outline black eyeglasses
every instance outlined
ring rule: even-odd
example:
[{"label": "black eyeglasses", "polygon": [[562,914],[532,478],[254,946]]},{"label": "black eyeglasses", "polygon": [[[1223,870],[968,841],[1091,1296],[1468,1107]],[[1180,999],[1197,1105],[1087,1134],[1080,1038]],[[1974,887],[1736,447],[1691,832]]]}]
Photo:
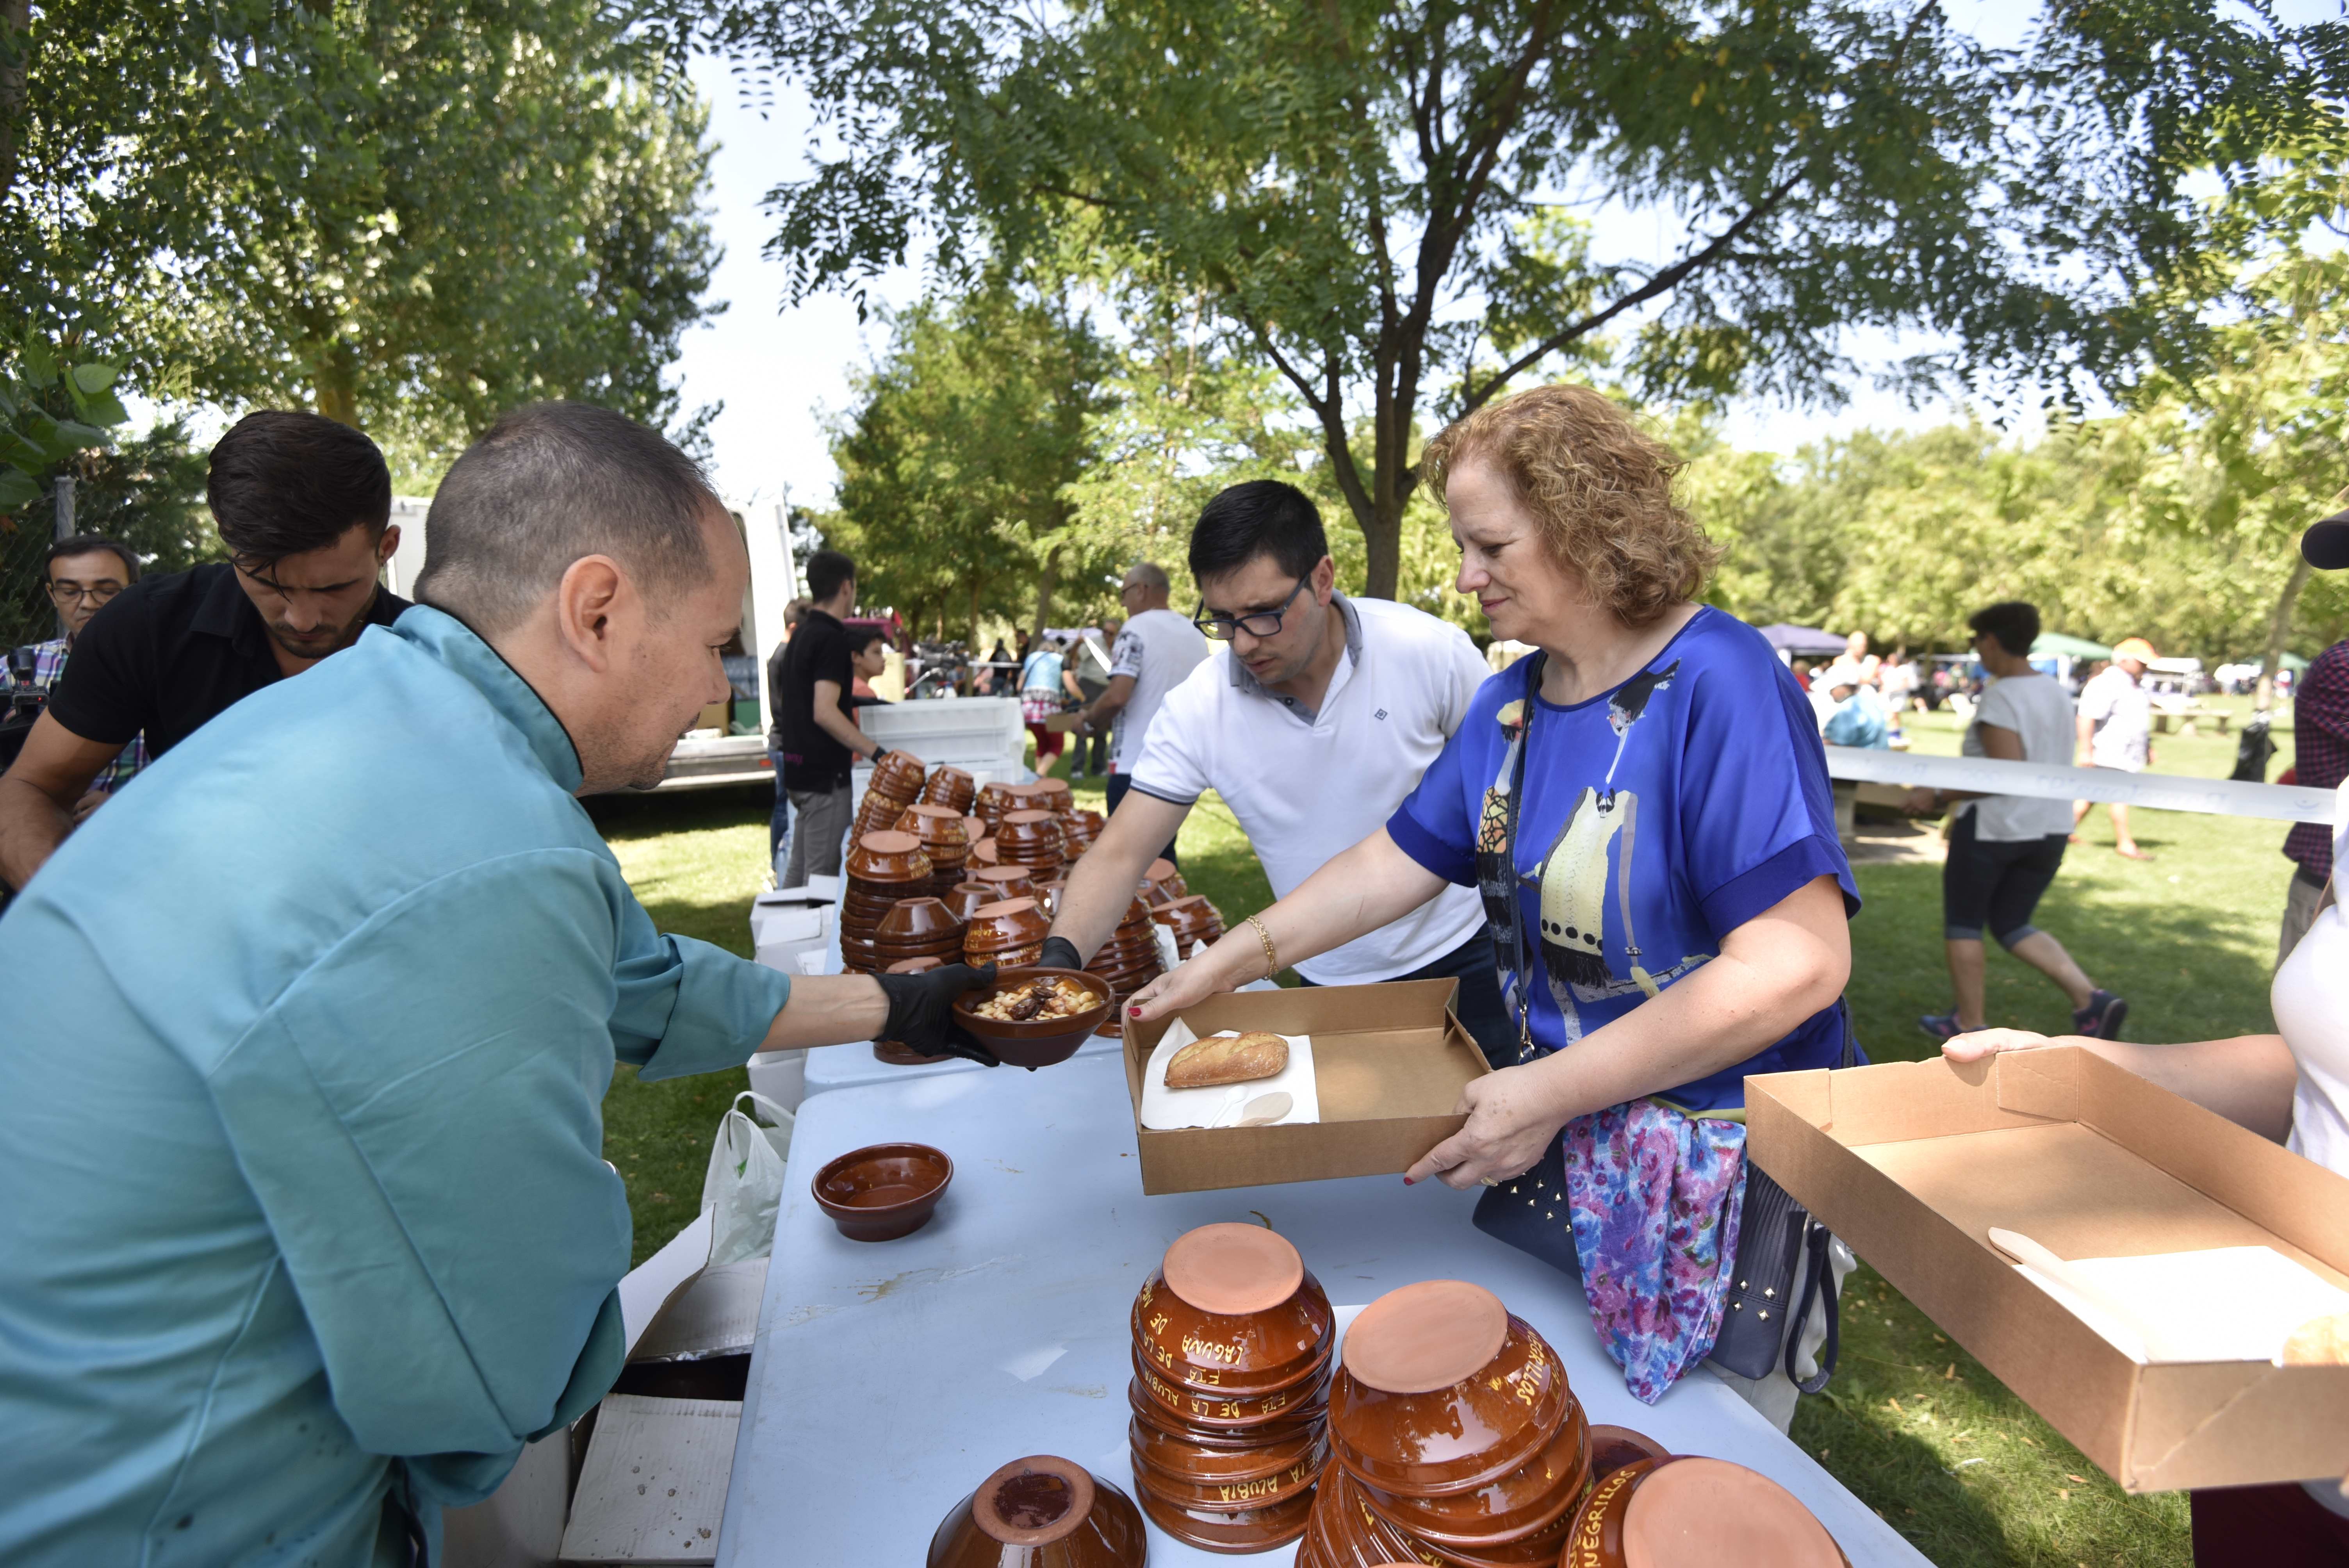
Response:
[{"label": "black eyeglasses", "polygon": [[52,598],[61,603],[87,602],[94,605],[102,605],[123,590],[123,584],[109,583],[88,585],[68,583],[52,583],[47,586]]},{"label": "black eyeglasses", "polygon": [[1194,615],[1193,624],[1207,639],[1231,641],[1237,630],[1246,630],[1253,638],[1268,638],[1279,633],[1286,612],[1310,579],[1302,577],[1278,608],[1269,612],[1257,612],[1237,616]]}]

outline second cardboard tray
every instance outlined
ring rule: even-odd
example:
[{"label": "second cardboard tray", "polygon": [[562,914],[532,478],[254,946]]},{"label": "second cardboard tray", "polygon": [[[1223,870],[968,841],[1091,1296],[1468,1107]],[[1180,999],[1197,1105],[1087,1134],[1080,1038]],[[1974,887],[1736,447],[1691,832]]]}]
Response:
[{"label": "second cardboard tray", "polygon": [[1401,1172],[1464,1124],[1456,1109],[1464,1086],[1490,1070],[1475,1043],[1450,1012],[1457,981],[1439,979],[1226,994],[1179,1014],[1202,1038],[1225,1028],[1311,1036],[1321,1119],[1317,1123],[1256,1128],[1150,1130],[1139,1124],[1144,1068],[1170,1018],[1123,1026],[1125,1068],[1133,1106],[1143,1191],[1155,1194]]}]

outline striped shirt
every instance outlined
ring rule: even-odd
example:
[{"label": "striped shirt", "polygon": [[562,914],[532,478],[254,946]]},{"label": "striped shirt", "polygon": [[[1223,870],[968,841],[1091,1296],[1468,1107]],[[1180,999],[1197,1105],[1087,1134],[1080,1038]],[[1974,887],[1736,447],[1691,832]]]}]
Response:
[{"label": "striped shirt", "polygon": [[[2335,789],[2349,774],[2349,640],[2344,640],[2322,653],[2292,686],[2296,779],[2302,788]],[[2333,861],[2331,828],[2324,823],[2305,822],[2295,825],[2284,841],[2283,853],[2321,882],[2331,874]]]},{"label": "striped shirt", "polygon": [[[110,795],[149,762],[143,734],[134,736],[112,761],[98,772],[89,785],[89,793]],[[69,638],[57,638],[36,645],[33,686],[43,693],[54,688],[65,670],[69,652]],[[0,691],[13,690],[13,681],[5,667],[0,667]]]}]

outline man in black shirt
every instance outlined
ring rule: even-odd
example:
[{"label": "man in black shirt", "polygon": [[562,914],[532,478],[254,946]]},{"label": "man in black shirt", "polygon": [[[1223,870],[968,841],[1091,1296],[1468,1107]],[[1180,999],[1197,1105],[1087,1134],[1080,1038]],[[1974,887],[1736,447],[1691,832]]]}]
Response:
[{"label": "man in black shirt", "polygon": [[0,785],[0,882],[20,889],[71,830],[73,810],[92,780],[141,731],[151,761],[242,697],[352,645],[368,624],[389,624],[409,604],[381,589],[377,575],[398,542],[398,529],[388,525],[391,484],[382,456],[366,435],[314,414],[263,410],[238,422],[212,451],[206,497],[232,562],[140,581],[112,598],[78,634],[67,670]]},{"label": "man in black shirt", "polygon": [[771,682],[773,726],[771,739],[794,819],[778,886],[803,886],[811,875],[837,875],[841,869],[843,841],[853,819],[850,778],[855,759],[876,758],[885,751],[857,728],[849,700],[854,676],[850,639],[841,621],[853,611],[857,595],[854,563],[844,553],[824,548],[810,557],[806,573],[811,604],[777,657]]}]

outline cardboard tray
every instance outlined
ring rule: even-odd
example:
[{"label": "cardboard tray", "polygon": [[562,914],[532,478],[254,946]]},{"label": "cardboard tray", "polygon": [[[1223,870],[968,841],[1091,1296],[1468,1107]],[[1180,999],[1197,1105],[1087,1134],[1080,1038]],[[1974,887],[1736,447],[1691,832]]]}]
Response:
[{"label": "cardboard tray", "polygon": [[1202,1037],[1226,1028],[1311,1036],[1322,1119],[1317,1123],[1247,1129],[1148,1130],[1139,1123],[1143,1068],[1172,1018],[1123,1026],[1124,1055],[1144,1193],[1158,1194],[1401,1172],[1464,1124],[1455,1110],[1464,1086],[1490,1070],[1473,1039],[1450,1013],[1457,981],[1448,978],[1347,986],[1305,987],[1220,995],[1180,1014]]},{"label": "cardboard tray", "polygon": [[2080,1048],[2054,1047],[1960,1066],[1943,1060],[1758,1076],[1746,1079],[1748,1155],[2009,1387],[2131,1493],[2340,1477],[2349,1470],[2349,1367],[2277,1367],[2262,1361],[2139,1365],[2023,1275],[1986,1241],[1993,1224],[2023,1232],[2064,1257],[2130,1256],[2239,1245],[2269,1245],[2336,1284],[2349,1284],[2349,1181]]}]

